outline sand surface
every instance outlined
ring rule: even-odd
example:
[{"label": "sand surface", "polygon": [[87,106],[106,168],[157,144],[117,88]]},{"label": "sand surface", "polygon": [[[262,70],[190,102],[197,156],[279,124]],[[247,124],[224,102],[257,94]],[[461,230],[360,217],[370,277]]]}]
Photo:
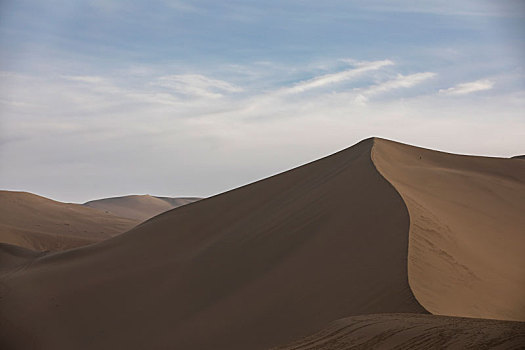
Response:
[{"label": "sand surface", "polygon": [[[521,319],[519,292],[524,290],[518,275],[525,270],[512,242],[519,247],[522,237],[516,230],[521,222],[512,206],[523,206],[522,187],[522,160],[513,159],[499,160],[449,155],[428,151],[419,159],[422,149],[374,139],[368,139],[330,156],[258,182],[159,215],[123,234],[93,245],[64,252],[23,258],[24,263],[0,276],[0,343],[7,348],[74,349],[266,349],[285,344],[322,329],[335,320],[350,316],[391,313],[449,312],[460,315],[476,310],[481,315],[498,315],[502,318]],[[416,340],[435,330],[434,337],[456,325],[433,318],[390,321],[371,327],[378,337],[411,327],[405,322],[419,322],[422,335],[413,334]],[[481,282],[475,282],[481,296],[477,298],[461,270],[439,262],[447,254],[476,274]],[[461,326],[499,342],[509,334],[472,323]],[[494,292],[491,275],[508,267],[499,280],[502,297],[490,300],[486,297]],[[445,239],[434,221],[460,236],[456,244],[450,233]],[[494,222],[482,217],[483,227],[468,228],[474,217],[488,215]],[[439,294],[441,283],[455,291],[446,298]],[[413,229],[427,223],[435,233]],[[496,224],[500,223],[496,232],[484,226]],[[497,213],[490,217],[492,201]],[[524,326],[516,321],[511,328]],[[450,204],[459,215],[447,209]],[[498,246],[489,248],[487,241]],[[455,196],[456,189],[464,192]]]},{"label": "sand surface", "polygon": [[115,197],[95,200],[84,203],[85,206],[98,209],[117,216],[137,220],[141,222],[159,214],[177,207],[191,203],[201,199],[196,197],[183,197],[179,198],[165,197],[158,197],[147,195],[127,195],[129,196]]},{"label": "sand surface", "polygon": [[96,209],[90,208],[77,204],[56,202],[50,199],[26,192],[0,191],[0,243],[7,243],[38,251],[58,251],[82,246],[103,240],[126,231],[137,225],[140,221],[115,216]]},{"label": "sand surface", "polygon": [[373,159],[379,171],[392,183],[402,196],[410,212],[409,277],[410,285],[418,301],[431,313],[447,315],[525,321],[525,162],[519,159],[478,157],[449,154],[377,139],[373,151]]},{"label": "sand surface", "polygon": [[[4,243],[0,243],[0,275],[4,275],[14,273],[18,269],[25,265],[29,264],[37,258],[46,254],[48,252],[41,252],[28,249],[14,245]],[[0,289],[1,292],[1,286]]]},{"label": "sand surface", "polygon": [[325,329],[286,346],[273,349],[276,350],[333,350],[356,349],[398,349],[402,350],[439,349],[470,349],[474,350],[485,349],[523,349],[525,342],[525,323],[493,320],[414,314],[378,314],[349,317],[332,323]]}]

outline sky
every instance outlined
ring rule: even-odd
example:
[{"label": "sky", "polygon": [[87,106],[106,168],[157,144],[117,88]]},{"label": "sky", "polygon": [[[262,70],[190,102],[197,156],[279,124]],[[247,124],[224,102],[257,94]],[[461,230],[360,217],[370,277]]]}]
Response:
[{"label": "sky", "polygon": [[505,157],[525,153],[525,2],[521,0],[458,0],[454,1],[374,0],[270,0],[264,1],[104,0],[0,0],[0,188],[33,192],[59,201],[82,202],[98,198],[130,194],[147,194],[169,196],[210,196],[269,176],[341,150],[369,137],[375,136],[454,153]]}]

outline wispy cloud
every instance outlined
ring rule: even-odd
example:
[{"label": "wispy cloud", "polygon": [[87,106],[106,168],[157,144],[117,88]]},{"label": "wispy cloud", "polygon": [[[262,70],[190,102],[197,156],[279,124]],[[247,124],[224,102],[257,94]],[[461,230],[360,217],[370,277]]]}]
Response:
[{"label": "wispy cloud", "polygon": [[402,88],[409,88],[421,83],[426,80],[430,79],[436,76],[436,73],[430,72],[422,72],[409,75],[403,75],[399,74],[396,78],[384,82],[364,89],[360,92],[356,98],[356,101],[362,103],[367,101],[370,96],[374,95],[391,90]]},{"label": "wispy cloud", "polygon": [[320,88],[329,85],[338,83],[349,80],[367,72],[377,70],[383,67],[395,64],[389,60],[381,60],[383,61],[361,62],[352,61],[356,67],[351,69],[345,70],[340,72],[322,75],[311,79],[300,82],[291,87],[282,89],[279,91],[284,94],[293,93],[300,93],[311,89]]},{"label": "wispy cloud", "polygon": [[494,82],[490,80],[484,79],[486,80],[479,80],[471,82],[463,83],[457,85],[453,87],[446,89],[440,89],[439,92],[440,94],[451,95],[461,95],[468,94],[479,91],[489,90],[493,88]]},{"label": "wispy cloud", "polygon": [[158,78],[157,81],[151,84],[170,89],[178,93],[188,96],[212,98],[219,98],[223,96],[223,93],[230,93],[241,92],[242,88],[225,81],[214,79],[198,74],[185,74],[181,75],[169,75]]},{"label": "wispy cloud", "polygon": [[98,84],[105,83],[105,79],[103,77],[97,76],[64,76],[62,77],[68,80],[74,81],[91,84]]}]

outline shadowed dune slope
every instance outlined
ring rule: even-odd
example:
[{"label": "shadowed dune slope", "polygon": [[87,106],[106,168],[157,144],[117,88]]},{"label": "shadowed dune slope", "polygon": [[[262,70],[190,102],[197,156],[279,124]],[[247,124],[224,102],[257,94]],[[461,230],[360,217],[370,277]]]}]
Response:
[{"label": "shadowed dune slope", "polygon": [[200,199],[200,198],[191,197],[183,198],[158,197],[147,195],[127,195],[129,196],[115,197],[95,200],[84,203],[85,206],[95,208],[117,216],[137,220],[141,222],[161,213],[183,205],[191,203]]},{"label": "shadowed dune slope", "polygon": [[120,233],[127,231],[136,225],[138,221],[114,216],[95,209],[90,208],[77,204],[63,203],[26,192],[0,191],[0,243],[7,243],[34,250],[41,251],[49,250],[54,251],[63,250],[85,245],[103,240]]},{"label": "shadowed dune slope", "polygon": [[411,287],[418,301],[429,311],[435,314],[525,321],[525,164],[524,160],[455,155],[401,144],[391,141],[376,139],[372,154],[376,167],[399,192],[407,205],[410,216],[410,233],[408,273]]},{"label": "shadowed dune slope", "polygon": [[[0,275],[9,273],[13,273],[13,269],[16,269],[26,264],[31,263],[35,259],[40,256],[46,254],[46,252],[40,252],[24,248],[17,246],[4,243],[0,243]],[[0,289],[1,292],[1,286]]]},{"label": "shadowed dune slope", "polygon": [[36,343],[40,349],[166,349],[264,349],[286,343],[317,330],[333,320],[352,315],[376,313],[425,313],[415,299],[408,285],[407,262],[409,216],[402,199],[392,186],[377,172],[371,160],[372,139],[368,139],[348,149],[306,165],[232,191],[166,212],[121,235],[94,245],[36,258],[30,264],[2,278],[2,297],[0,301],[1,342],[14,348],[29,348]]},{"label": "shadowed dune slope", "polygon": [[333,350],[356,349],[397,349],[401,350],[440,349],[506,349],[522,349],[525,344],[525,323],[519,322],[490,320],[418,314],[376,314],[350,317],[333,322],[325,329],[284,347],[275,348],[274,350]]}]

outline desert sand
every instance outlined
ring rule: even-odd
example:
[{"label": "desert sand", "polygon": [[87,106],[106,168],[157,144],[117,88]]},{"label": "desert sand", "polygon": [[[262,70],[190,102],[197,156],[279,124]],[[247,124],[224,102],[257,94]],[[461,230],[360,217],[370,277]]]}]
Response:
[{"label": "desert sand", "polygon": [[[350,316],[339,324],[343,334],[358,321],[367,323],[376,344],[385,333],[401,332],[399,337],[390,337],[394,345],[410,339],[423,342],[429,332],[438,345],[441,341],[477,344],[495,344],[512,338],[515,344],[522,344],[524,323],[446,319],[428,313],[524,320],[520,295],[525,290],[521,281],[525,267],[516,247],[523,246],[522,220],[515,214],[524,206],[525,164],[520,160],[457,156],[378,139],[368,139],[338,153],[238,189],[160,214],[123,234],[92,245],[63,252],[32,256],[23,252],[8,253],[16,268],[3,270],[0,277],[0,343],[7,348],[73,349],[166,349],[266,349],[283,345],[323,329],[332,321]],[[320,346],[316,349],[348,349],[348,344],[336,347]],[[490,278],[501,272],[496,283]],[[488,299],[498,292],[502,298]],[[444,340],[435,339],[445,331]]]},{"label": "desert sand", "polygon": [[141,222],[165,211],[196,201],[201,198],[189,197],[185,198],[155,197],[147,195],[134,195],[101,199],[88,202],[84,204],[63,203],[30,193],[11,191],[0,191],[0,243],[6,243],[37,251],[60,251],[78,247],[98,242],[127,231]]},{"label": "desert sand", "polygon": [[383,140],[376,140],[372,158],[378,169],[399,192],[407,205],[410,216],[410,234],[408,268],[410,285],[418,302],[433,314],[525,321],[525,161],[514,159],[462,156],[433,151]]},{"label": "desert sand", "polygon": [[380,314],[349,317],[334,322],[325,329],[286,346],[273,349],[274,350],[363,349],[402,349],[406,350],[439,349],[522,349],[525,342],[525,324],[518,322],[416,314]]},{"label": "desert sand", "polygon": [[196,197],[183,197],[179,198],[163,197],[158,197],[147,195],[129,195],[127,196],[115,197],[95,200],[84,203],[85,206],[98,209],[117,216],[137,220],[141,222],[159,214],[177,207],[191,203],[201,199]]},{"label": "desert sand", "polygon": [[27,192],[0,191],[0,243],[6,243],[38,251],[58,251],[82,246],[103,240],[126,231],[137,225],[140,221],[115,216],[96,209],[89,208],[78,204],[65,203],[59,202]]}]

